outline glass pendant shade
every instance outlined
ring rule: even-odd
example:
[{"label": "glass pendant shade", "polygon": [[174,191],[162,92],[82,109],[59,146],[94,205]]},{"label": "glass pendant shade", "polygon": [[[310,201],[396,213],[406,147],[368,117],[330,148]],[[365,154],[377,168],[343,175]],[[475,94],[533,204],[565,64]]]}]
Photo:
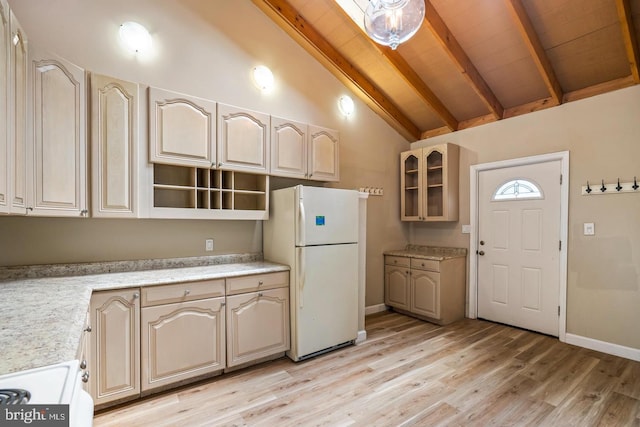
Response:
[{"label": "glass pendant shade", "polygon": [[404,42],[413,36],[421,26],[425,15],[425,5],[424,0],[370,0],[369,5],[365,11],[364,22],[365,29],[369,36],[376,42],[382,45],[390,46],[394,51],[400,43]]}]

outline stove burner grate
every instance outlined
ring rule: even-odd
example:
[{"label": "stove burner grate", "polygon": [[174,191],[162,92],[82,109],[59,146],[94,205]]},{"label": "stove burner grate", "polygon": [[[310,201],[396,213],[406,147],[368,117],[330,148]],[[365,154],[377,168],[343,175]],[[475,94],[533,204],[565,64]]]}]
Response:
[{"label": "stove burner grate", "polygon": [[25,404],[29,402],[31,395],[29,391],[22,389],[0,389],[0,406],[7,405],[12,405]]}]

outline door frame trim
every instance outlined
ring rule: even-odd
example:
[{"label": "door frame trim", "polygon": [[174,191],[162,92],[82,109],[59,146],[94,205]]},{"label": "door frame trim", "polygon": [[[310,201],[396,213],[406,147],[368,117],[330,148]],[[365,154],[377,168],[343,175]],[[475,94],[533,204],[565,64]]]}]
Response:
[{"label": "door frame trim", "polygon": [[559,326],[559,338],[562,343],[566,341],[567,268],[568,248],[568,217],[569,195],[569,151],[558,152],[506,160],[480,164],[470,166],[470,220],[471,224],[470,247],[470,267],[468,291],[469,300],[467,311],[467,317],[477,319],[478,273],[477,269],[478,231],[478,213],[479,190],[478,185],[480,172],[497,169],[542,163],[559,160],[561,164],[562,183],[560,191],[560,237],[562,244],[559,261],[559,303],[560,307]]}]

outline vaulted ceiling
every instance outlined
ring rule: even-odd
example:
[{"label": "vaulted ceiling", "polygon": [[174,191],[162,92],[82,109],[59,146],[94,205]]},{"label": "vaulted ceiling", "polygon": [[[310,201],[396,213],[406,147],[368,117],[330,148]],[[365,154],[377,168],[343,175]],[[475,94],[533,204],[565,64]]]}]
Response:
[{"label": "vaulted ceiling", "polygon": [[[394,50],[374,43],[335,0],[251,0],[263,11],[410,142],[531,112],[640,83],[638,44],[640,40],[640,0],[425,0],[426,14],[423,24],[415,36]],[[343,4],[350,1],[362,9],[367,0],[338,0]]]}]

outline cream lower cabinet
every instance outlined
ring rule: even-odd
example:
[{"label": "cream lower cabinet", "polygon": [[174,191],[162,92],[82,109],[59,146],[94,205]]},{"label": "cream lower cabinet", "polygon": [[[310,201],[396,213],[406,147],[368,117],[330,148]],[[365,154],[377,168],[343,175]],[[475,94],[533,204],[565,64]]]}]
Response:
[{"label": "cream lower cabinet", "polygon": [[224,369],[225,365],[225,322],[224,297],[142,308],[142,390],[144,391]]},{"label": "cream lower cabinet", "polygon": [[385,259],[385,304],[399,309],[409,310],[409,303],[410,292],[409,288],[410,266],[408,258],[386,256]]},{"label": "cream lower cabinet", "polygon": [[227,366],[232,367],[245,364],[287,351],[290,347],[289,318],[289,272],[280,272],[227,279],[227,336]]},{"label": "cream lower cabinet", "polygon": [[140,307],[139,288],[121,290],[96,292],[92,295],[90,307],[90,322],[92,330],[90,337],[90,373],[89,382],[92,397],[96,406],[110,402],[137,397],[140,392]]},{"label": "cream lower cabinet", "polygon": [[447,324],[463,318],[465,306],[466,262],[466,257],[448,258],[439,261],[430,259],[394,256],[385,256],[385,304],[400,312],[418,317],[439,324]]},{"label": "cream lower cabinet", "polygon": [[218,279],[142,288],[142,349],[142,391],[149,390],[191,378],[223,370],[225,366],[225,279]]}]

